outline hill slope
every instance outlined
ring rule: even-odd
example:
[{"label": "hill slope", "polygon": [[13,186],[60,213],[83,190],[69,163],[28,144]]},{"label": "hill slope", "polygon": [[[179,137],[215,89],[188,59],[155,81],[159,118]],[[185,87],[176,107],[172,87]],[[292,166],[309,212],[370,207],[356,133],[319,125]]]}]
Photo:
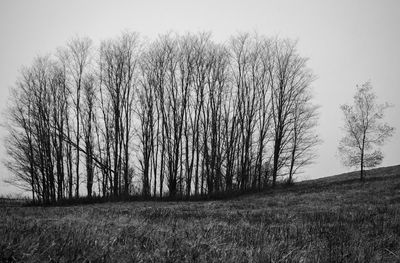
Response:
[{"label": "hill slope", "polygon": [[30,262],[62,261],[130,262],[134,261],[151,262],[333,262],[400,262],[400,165],[370,170],[365,181],[360,183],[356,172],[303,182],[291,187],[277,189],[224,201],[196,202],[127,202],[65,207],[0,207],[0,261],[8,260]]}]

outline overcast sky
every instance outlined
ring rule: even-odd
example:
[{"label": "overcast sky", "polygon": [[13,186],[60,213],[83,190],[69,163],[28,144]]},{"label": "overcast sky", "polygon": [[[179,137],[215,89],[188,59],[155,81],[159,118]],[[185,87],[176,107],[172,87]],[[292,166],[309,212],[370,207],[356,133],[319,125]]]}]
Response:
[{"label": "overcast sky", "polygon": [[[3,112],[9,96],[9,88],[13,86],[22,65],[30,65],[36,56],[50,53],[74,36],[89,36],[98,44],[100,40],[116,36],[124,30],[136,31],[149,38],[171,31],[182,33],[188,32],[211,31],[215,41],[222,43],[238,32],[255,32],[268,36],[276,36],[298,39],[298,48],[301,55],[309,58],[308,66],[313,70],[317,78],[313,85],[316,104],[320,105],[320,123],[318,131],[324,142],[318,149],[319,157],[314,165],[310,166],[302,177],[308,179],[332,175],[349,170],[342,166],[338,157],[337,146],[342,134],[341,128],[343,121],[339,106],[345,103],[351,103],[356,85],[370,80],[379,99],[396,105],[387,111],[386,120],[396,128],[395,136],[383,147],[385,158],[382,166],[400,164],[400,0],[372,1],[361,0],[357,1],[323,1],[319,0],[307,1],[277,1],[255,0],[235,1],[231,0],[171,1],[76,1],[0,0],[0,110]],[[11,175],[6,168],[0,163],[0,194],[19,193],[18,189],[5,184],[3,180]],[[0,158],[5,159],[5,151],[3,141],[0,147]],[[5,132],[0,126],[0,136],[4,138]]]}]

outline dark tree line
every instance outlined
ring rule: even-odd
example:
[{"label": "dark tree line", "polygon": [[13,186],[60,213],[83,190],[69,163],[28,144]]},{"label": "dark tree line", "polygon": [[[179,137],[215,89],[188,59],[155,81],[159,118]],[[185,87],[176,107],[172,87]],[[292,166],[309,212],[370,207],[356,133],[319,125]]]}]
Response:
[{"label": "dark tree line", "polygon": [[[9,135],[7,141],[9,157],[6,164],[14,174],[14,183],[31,190],[33,199],[42,202],[55,202],[59,199],[77,197],[83,194],[116,197],[138,194],[148,197],[153,196],[185,197],[261,189],[282,182],[292,183],[295,175],[315,158],[314,147],[319,141],[314,129],[317,124],[317,107],[313,104],[309,89],[314,77],[306,64],[307,59],[300,56],[293,41],[242,34],[234,37],[225,45],[214,43],[209,34],[164,35],[149,43],[142,41],[136,33],[126,33],[116,38],[103,41],[97,49],[88,38],[73,39],[63,48],[58,49],[55,55],[37,58],[30,67],[24,68],[12,92],[8,114]],[[86,183],[86,191],[79,187]]]}]

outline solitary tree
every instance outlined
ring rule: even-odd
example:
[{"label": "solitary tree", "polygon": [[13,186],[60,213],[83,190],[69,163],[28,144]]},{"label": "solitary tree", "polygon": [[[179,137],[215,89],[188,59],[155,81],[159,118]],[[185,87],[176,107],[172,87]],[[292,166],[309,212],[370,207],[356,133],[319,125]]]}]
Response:
[{"label": "solitary tree", "polygon": [[362,87],[357,86],[357,91],[354,97],[354,105],[342,105],[341,108],[344,114],[345,122],[344,129],[346,134],[341,140],[339,146],[339,150],[342,155],[343,164],[349,167],[360,166],[361,170],[359,179],[363,180],[365,173],[364,168],[374,167],[380,164],[383,159],[383,153],[376,147],[382,145],[387,138],[393,135],[394,128],[383,122],[384,112],[389,106],[387,103],[383,104],[377,104],[375,95],[372,89],[372,86],[368,81],[360,86]]}]

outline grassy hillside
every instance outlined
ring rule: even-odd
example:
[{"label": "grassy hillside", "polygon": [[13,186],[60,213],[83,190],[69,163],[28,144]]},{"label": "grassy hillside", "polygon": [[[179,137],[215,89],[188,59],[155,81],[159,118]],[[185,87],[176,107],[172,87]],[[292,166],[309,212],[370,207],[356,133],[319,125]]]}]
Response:
[{"label": "grassy hillside", "polygon": [[250,262],[400,262],[400,166],[369,170],[365,182],[359,182],[357,173],[350,173],[299,183],[293,186],[228,200],[204,202],[123,202],[80,206],[58,207],[16,207],[6,206],[0,207],[0,261],[49,262]]}]

